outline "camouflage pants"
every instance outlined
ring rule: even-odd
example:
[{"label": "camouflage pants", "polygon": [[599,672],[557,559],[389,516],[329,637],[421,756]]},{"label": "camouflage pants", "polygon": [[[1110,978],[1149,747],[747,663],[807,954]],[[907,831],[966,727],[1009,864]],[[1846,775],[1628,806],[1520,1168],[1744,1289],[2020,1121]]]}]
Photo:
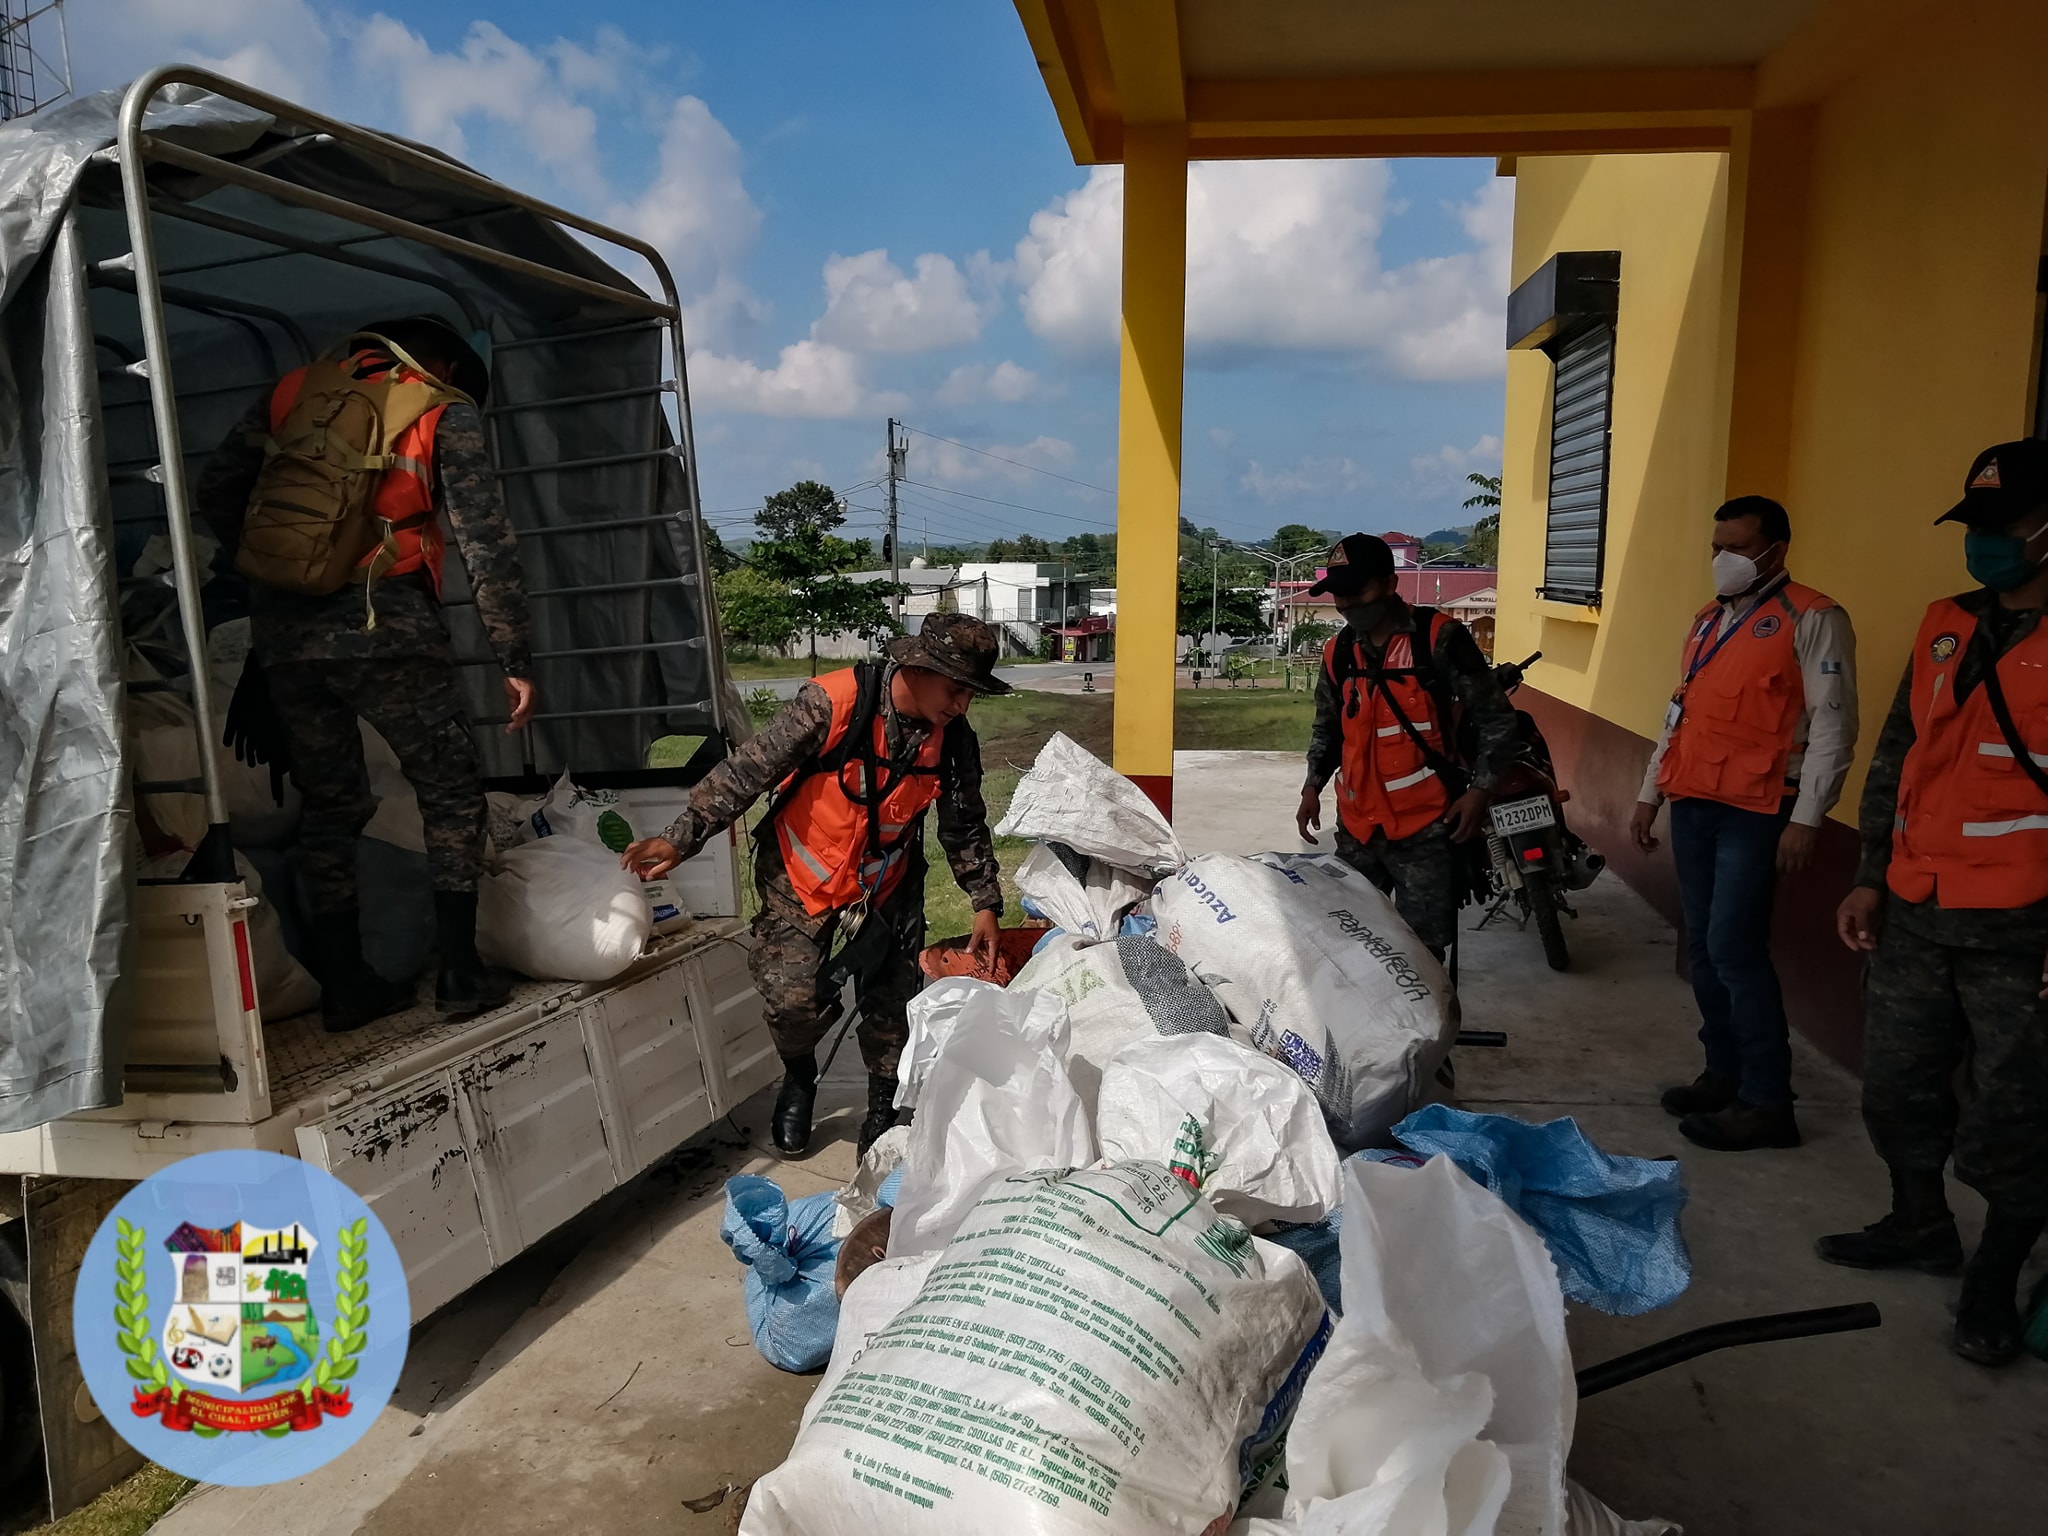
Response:
[{"label": "camouflage pants", "polygon": [[[767,906],[753,920],[750,971],[763,1002],[767,1023],[779,1053],[787,1058],[813,1053],[838,1014],[838,997],[819,995],[835,929],[829,924],[817,935],[809,934]],[[888,931],[887,955],[865,986],[857,983],[859,1044],[870,1074],[893,1078],[907,1033],[906,1005],[923,985],[917,961],[925,939],[924,893],[921,879],[909,878],[868,921],[885,925]]]},{"label": "camouflage pants", "polygon": [[1454,938],[1464,881],[1447,823],[1438,822],[1402,840],[1389,839],[1383,830],[1376,829],[1370,842],[1362,842],[1339,822],[1335,834],[1337,854],[1362,873],[1382,892],[1393,894],[1398,912],[1428,949],[1441,960],[1447,953]]},{"label": "camouflage pants", "polygon": [[[1939,1172],[1953,1153],[1956,1177],[1995,1203],[2027,1216],[2048,1212],[2048,1003],[2039,998],[2043,960],[2041,952],[1950,947],[1912,933],[1896,920],[1896,900],[1865,981],[1866,1024],[1862,1110],[1871,1142],[1887,1164],[1907,1171]],[[1962,1067],[1966,1090],[1959,1102],[1955,1080]]]},{"label": "camouflage pants", "polygon": [[316,915],[356,905],[357,839],[375,810],[357,721],[368,721],[390,745],[417,797],[433,888],[444,891],[474,891],[480,874],[486,813],[478,754],[464,722],[455,669],[444,661],[410,659],[293,661],[265,667],[268,686],[292,748],[294,780],[304,795],[300,845],[309,906]]}]

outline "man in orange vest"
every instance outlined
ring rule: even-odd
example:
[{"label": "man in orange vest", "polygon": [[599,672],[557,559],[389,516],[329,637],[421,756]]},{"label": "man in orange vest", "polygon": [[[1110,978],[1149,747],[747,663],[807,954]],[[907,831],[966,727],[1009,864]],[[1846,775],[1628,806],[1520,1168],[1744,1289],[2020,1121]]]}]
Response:
[{"label": "man in orange vest", "polygon": [[[1869,1136],[1891,1173],[1892,1211],[1869,1228],[1819,1239],[1820,1258],[1844,1266],[1955,1273],[1964,1259],[1944,1190],[1945,1164],[1989,1202],[1982,1237],[1965,1273],[1952,1339],[1954,1351],[1980,1364],[2004,1364],[2019,1350],[2018,1277],[2048,1217],[2048,874],[2048,455],[2048,442],[2026,439],[1990,447],[1971,465],[1962,501],[1940,520],[1964,523],[1966,567],[1980,588],[1930,604],[1875,750],[1861,804],[1862,857],[1855,886],[1838,911],[1839,934],[1850,948],[1868,953],[1862,1109]],[[1969,1076],[1965,1095],[1955,1092],[1958,1071]]]},{"label": "man in orange vest", "polygon": [[[1412,607],[1400,597],[1392,548],[1381,538],[1353,533],[1333,548],[1310,595],[1332,594],[1346,626],[1326,644],[1296,829],[1305,843],[1320,824],[1320,793],[1334,773],[1337,780],[1337,853],[1396,899],[1397,910],[1422,942],[1441,958],[1451,946],[1465,885],[1456,845],[1482,833],[1496,771],[1521,745],[1514,710],[1466,627],[1431,608]],[[1458,745],[1461,721],[1474,744],[1473,761],[1464,762]]]},{"label": "man in orange vest", "polygon": [[[366,379],[411,366],[387,354],[374,335],[396,348],[433,380],[458,392],[424,416],[393,445],[398,459],[376,487],[376,509],[402,526],[369,557],[377,567],[326,596],[310,596],[250,581],[251,657],[228,713],[228,732],[240,755],[289,770],[303,797],[298,864],[311,913],[325,1029],[348,1031],[414,1004],[412,977],[381,977],[364,959],[356,872],[359,836],[375,811],[357,720],[367,721],[388,741],[418,801],[434,901],[438,1010],[459,1017],[503,1002],[510,979],[484,966],[476,953],[476,907],[486,813],[481,771],[439,602],[444,554],[437,515],[445,510],[485,629],[505,678],[511,733],[524,728],[534,708],[529,617],[517,545],[487,446],[481,411],[489,370],[469,343],[439,318],[416,316],[376,323],[350,339],[349,365]],[[232,562],[273,431],[288,413],[305,370],[298,370],[256,400],[209,460],[195,485],[195,505]]]},{"label": "man in orange vest", "polygon": [[1687,632],[1680,675],[1631,820],[1632,838],[1645,853],[1659,846],[1652,830],[1660,800],[1671,801],[1671,835],[1685,919],[1706,1069],[1690,1084],[1667,1089],[1660,1100],[1688,1140],[1717,1151],[1796,1147],[1801,1140],[1793,1108],[1789,1035],[1778,977],[1769,953],[1770,916],[1777,875],[1805,868],[1850,766],[1857,730],[1853,631],[1846,613],[1826,595],[1792,580],[1785,568],[1791,533],[1787,510],[1766,496],[1744,496],[1725,502],[1715,513],[1712,548],[1716,598],[1696,615]]},{"label": "man in orange vest", "polygon": [[818,1077],[817,1046],[835,1017],[840,987],[852,978],[860,1010],[859,1041],[870,1076],[867,1115],[856,1138],[861,1154],[896,1121],[897,1059],[907,1033],[905,1006],[921,985],[917,958],[925,943],[925,812],[936,803],[938,839],[974,912],[969,950],[988,970],[994,967],[1003,897],[983,796],[978,741],[966,716],[973,699],[1012,691],[992,674],[999,643],[990,626],[964,614],[928,615],[918,634],[889,642],[890,664],[863,664],[815,678],[753,738],[695,785],[685,813],[659,836],[631,844],[621,862],[644,879],[658,879],[740,818],[765,792],[778,792],[755,832],[755,881],[761,900],[748,959],[785,1072],[771,1124],[775,1145],[792,1158],[809,1150]]}]

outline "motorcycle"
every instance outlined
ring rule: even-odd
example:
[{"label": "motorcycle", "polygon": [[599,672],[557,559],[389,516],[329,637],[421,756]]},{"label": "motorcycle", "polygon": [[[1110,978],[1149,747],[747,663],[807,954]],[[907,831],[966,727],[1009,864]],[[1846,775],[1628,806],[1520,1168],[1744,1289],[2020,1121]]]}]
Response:
[{"label": "motorcycle", "polygon": [[[1500,773],[1489,812],[1486,842],[1493,880],[1493,901],[1476,927],[1482,929],[1513,906],[1518,930],[1534,918],[1548,965],[1555,970],[1568,970],[1570,959],[1560,915],[1577,916],[1566,894],[1587,888],[1598,876],[1607,861],[1568,830],[1562,810],[1570,794],[1559,786],[1548,745],[1529,712],[1516,711],[1528,752]],[[1511,695],[1520,687],[1527,669],[1542,656],[1540,650],[1519,663],[1502,663],[1493,670],[1504,691]]]}]

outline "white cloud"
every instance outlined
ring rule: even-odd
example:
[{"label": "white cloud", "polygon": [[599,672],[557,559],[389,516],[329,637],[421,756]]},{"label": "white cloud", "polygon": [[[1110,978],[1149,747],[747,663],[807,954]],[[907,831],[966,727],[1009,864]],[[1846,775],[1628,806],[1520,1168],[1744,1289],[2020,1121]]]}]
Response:
[{"label": "white cloud", "polygon": [[1048,470],[1071,477],[1077,454],[1072,442],[1043,434],[1025,444],[992,444],[979,453],[943,440],[920,435],[912,439],[908,476],[915,480],[951,485],[981,481],[992,481],[1043,488],[1046,482],[1033,470]]},{"label": "white cloud", "polygon": [[927,253],[914,261],[915,277],[907,276],[889,260],[886,250],[876,249],[852,257],[832,255],[822,269],[828,304],[813,328],[814,339],[862,352],[924,352],[972,341],[979,337],[983,315],[960,268],[947,256]]},{"label": "white cloud", "polygon": [[307,0],[210,0],[202,6],[187,0],[102,0],[70,8],[67,15],[75,86],[82,93],[119,86],[157,64],[174,59],[212,69],[253,86],[314,106],[332,106],[328,84],[332,40]]},{"label": "white cloud", "polygon": [[1433,491],[1468,486],[1467,475],[1474,473],[1498,473],[1502,460],[1502,441],[1497,435],[1485,434],[1467,448],[1447,443],[1434,452],[1413,457],[1410,462],[1411,475],[1418,487]]},{"label": "white cloud", "polygon": [[1309,457],[1287,466],[1268,468],[1256,460],[1250,462],[1239,483],[1242,488],[1268,505],[1310,498],[1323,498],[1355,492],[1366,484],[1368,476],[1358,463],[1349,457]]},{"label": "white cloud", "polygon": [[[1377,246],[1390,207],[1391,172],[1384,161],[1202,163],[1190,168],[1187,335],[1191,351],[1280,350],[1374,352],[1402,376],[1432,379],[1471,378],[1499,373],[1512,215],[1512,183],[1490,180],[1458,214],[1472,248],[1385,270]],[[1016,273],[1026,323],[1050,344],[1070,352],[1102,351],[1116,344],[1120,292],[1122,172],[1097,167],[1084,185],[1034,215],[1016,251]]]},{"label": "white cloud", "polygon": [[796,418],[841,418],[905,408],[908,400],[897,394],[870,394],[863,379],[857,356],[839,347],[806,339],[784,347],[776,364],[768,369],[744,360],[701,351],[691,359],[692,402],[702,408]]},{"label": "white cloud", "polygon": [[966,364],[952,370],[936,391],[935,397],[939,404],[955,406],[991,401],[1006,404],[1018,403],[1040,392],[1041,382],[1037,374],[1006,358],[993,366],[982,363]]}]

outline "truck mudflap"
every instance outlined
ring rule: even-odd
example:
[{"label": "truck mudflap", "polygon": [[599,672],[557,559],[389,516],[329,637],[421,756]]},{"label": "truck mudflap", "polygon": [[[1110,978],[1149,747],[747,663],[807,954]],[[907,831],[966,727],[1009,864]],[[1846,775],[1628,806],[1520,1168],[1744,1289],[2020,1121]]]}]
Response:
[{"label": "truck mudflap", "polygon": [[776,1079],[780,1070],[738,942],[713,943],[650,975],[559,1011],[468,1055],[342,1106],[296,1129],[299,1155],[349,1184],[384,1222],[405,1266],[416,1322]]}]

